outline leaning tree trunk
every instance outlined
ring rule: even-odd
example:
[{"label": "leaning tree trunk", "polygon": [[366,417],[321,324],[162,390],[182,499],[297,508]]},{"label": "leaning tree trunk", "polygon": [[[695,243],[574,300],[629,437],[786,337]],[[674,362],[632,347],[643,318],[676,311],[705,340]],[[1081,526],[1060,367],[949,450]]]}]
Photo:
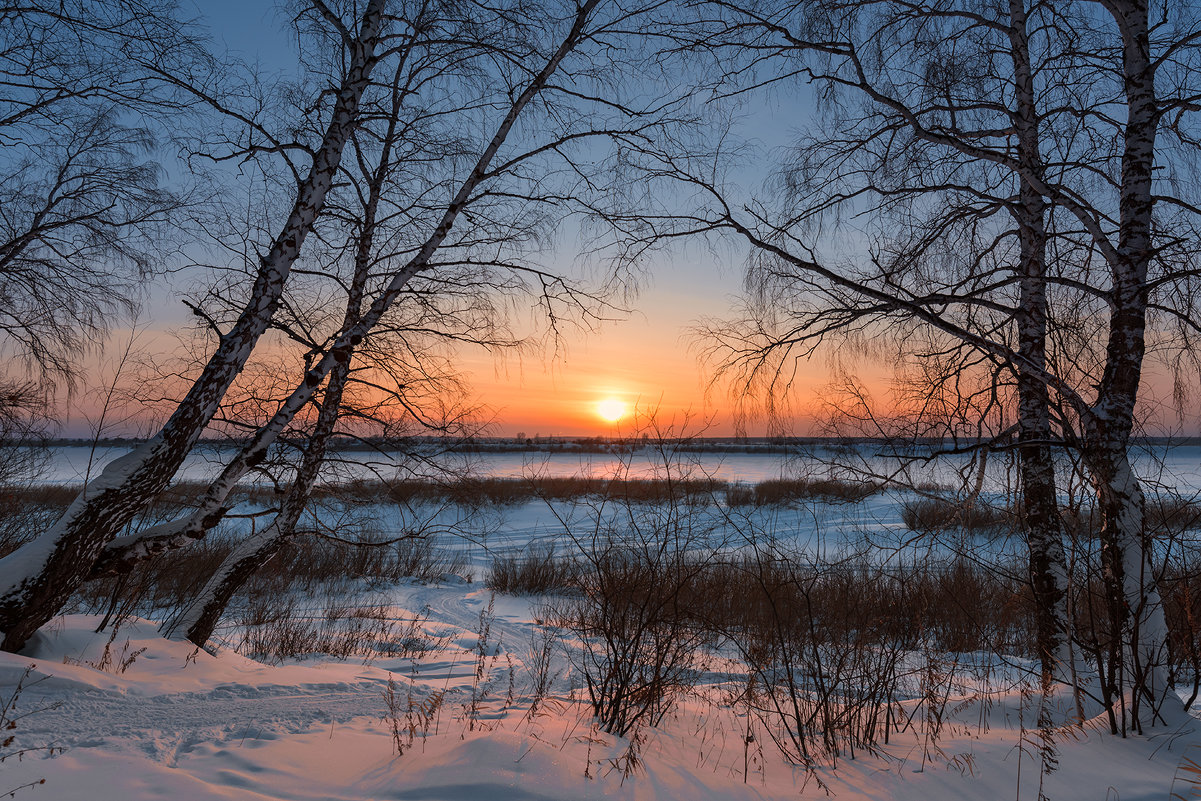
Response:
[{"label": "leaning tree trunk", "polygon": [[185,638],[201,648],[207,643],[231,598],[250,576],[274,557],[292,535],[308,501],[324,460],[326,447],[339,415],[342,396],[350,370],[351,357],[348,353],[335,367],[330,376],[319,414],[294,481],[277,515],[265,529],[242,540],[220,566],[201,591],[171,624],[170,634],[182,633]]},{"label": "leaning tree trunk", "polygon": [[[393,274],[384,290],[376,297],[366,312],[356,318],[349,310],[343,329],[332,346],[306,374],[302,382],[284,402],[275,417],[284,412],[288,420],[306,403],[323,380],[349,363],[355,348],[367,337],[413,277],[427,269],[432,258],[449,235],[455,223],[481,184],[488,180],[492,163],[524,110],[547,86],[565,57],[583,41],[586,24],[601,0],[586,0],[576,11],[571,28],[544,64],[515,99],[480,155],[474,168],[464,179],[446,206],[436,227],[409,261]],[[268,528],[241,544],[197,599],[172,626],[172,631],[187,630],[189,639],[207,641],[222,611],[233,593],[257,567],[275,555],[293,529],[307,499],[308,491],[303,484],[314,479],[324,455],[324,441],[319,439],[309,443],[317,463],[309,466],[307,456],[288,499],[296,495],[297,503],[288,502]],[[366,264],[370,238],[359,241],[357,258]],[[336,420],[336,403],[332,411]],[[327,386],[327,401],[331,396]]]},{"label": "leaning tree trunk", "polygon": [[[259,427],[250,439],[205,490],[196,506],[185,517],[156,525],[139,532],[112,540],[102,551],[94,563],[89,578],[127,574],[137,564],[160,553],[181,548],[203,537],[222,520],[229,510],[228,497],[238,483],[249,471],[263,460],[280,435],[313,396],[324,377],[322,370],[310,370],[265,424]],[[367,196],[361,211],[360,230],[355,247],[354,271],[348,291],[346,308],[340,332],[345,332],[358,321],[372,262],[379,207],[386,179],[393,165],[392,159],[403,96],[398,93],[394,99],[379,161],[369,176]],[[339,352],[349,361],[356,343],[350,341]],[[337,376],[339,360],[331,359],[333,375]]]},{"label": "leaning tree trunk", "polygon": [[262,259],[249,299],[233,328],[222,337],[217,349],[179,406],[156,436],[127,455],[114,460],[84,490],[49,530],[0,561],[0,629],[4,636],[1,648],[18,651],[33,633],[56,614],[88,575],[100,551],[168,484],[217,409],[228,388],[243,367],[275,311],[293,263],[322,208],[337,171],[345,145],[357,122],[359,103],[377,59],[374,50],[381,30],[386,0],[371,0],[364,14],[358,38],[352,42],[349,68],[339,89],[331,119],[287,221]]},{"label": "leaning tree trunk", "polygon": [[445,207],[437,225],[410,260],[392,274],[385,288],[375,297],[367,311],[340,332],[335,341],[310,368],[268,422],[261,427],[207,490],[197,509],[181,520],[168,523],[108,543],[91,564],[96,569],[88,575],[99,576],[127,571],[137,562],[156,553],[180,547],[203,536],[225,513],[225,500],[233,486],[262,458],[284,428],[309,401],[342,358],[348,358],[385,315],[414,277],[425,271],[480,186],[490,178],[492,163],[522,112],[545,88],[561,62],[582,41],[585,24],[601,0],[587,0],[577,11],[572,28],[558,48],[515,100],[482,152],[474,168],[464,179]]},{"label": "leaning tree trunk", "polygon": [[[314,427],[292,485],[279,511],[267,528],[241,542],[223,562],[201,591],[171,624],[170,633],[179,633],[201,648],[207,643],[232,597],[254,573],[274,557],[293,534],[297,523],[308,501],[324,460],[327,446],[340,414],[343,395],[349,378],[354,344],[337,352]],[[400,108],[394,107],[379,163],[371,174],[355,249],[354,269],[340,331],[344,333],[358,323],[366,286],[372,263],[378,211],[385,180],[391,167],[391,154]],[[254,454],[263,453],[299,408],[294,396],[280,407],[267,425],[259,429],[252,441],[209,489],[200,508],[188,520],[193,530],[174,532],[175,536],[200,537],[206,529],[195,526],[196,517],[215,505],[221,508],[230,489],[246,471]],[[307,377],[296,390],[310,394],[318,384]]]}]

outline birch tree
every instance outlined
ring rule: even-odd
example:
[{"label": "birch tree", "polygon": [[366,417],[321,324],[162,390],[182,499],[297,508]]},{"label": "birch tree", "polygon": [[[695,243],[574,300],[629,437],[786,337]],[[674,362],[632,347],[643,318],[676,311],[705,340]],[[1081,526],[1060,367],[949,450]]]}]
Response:
[{"label": "birch tree", "polygon": [[[386,29],[385,0],[370,0],[356,21],[348,25],[319,0],[315,0],[304,13],[337,32],[344,51],[344,70],[332,91],[333,100],[319,144],[313,149],[307,171],[298,176],[294,203],[267,250],[262,254],[251,289],[236,323],[227,331],[188,392],[159,432],[132,452],[107,465],[49,530],[0,561],[0,628],[4,633],[3,648],[18,651],[33,632],[52,617],[85,577],[100,552],[150,499],[166,486],[218,408],[219,401],[246,362],[273,315],[292,266],[325,201],[349,135],[357,123],[359,102],[380,56],[376,50]],[[186,94],[193,89],[180,79]]]},{"label": "birch tree", "polygon": [[[282,433],[317,396],[323,398],[318,418],[337,416],[344,366],[356,357],[381,353],[386,339],[424,328],[448,339],[470,339],[493,348],[509,344],[508,337],[471,329],[491,314],[486,298],[522,293],[545,311],[553,327],[575,311],[588,316],[603,300],[578,288],[558,270],[546,270],[521,255],[539,247],[562,214],[588,207],[588,194],[598,192],[597,164],[614,140],[645,138],[647,129],[661,124],[673,104],[645,93],[629,101],[606,89],[595,76],[601,47],[625,46],[626,26],[640,11],[597,0],[585,3],[451,13],[430,28],[412,25],[439,45],[442,62],[421,65],[418,51],[393,44],[390,80],[368,88],[404,102],[364,104],[347,139],[357,162],[331,171],[332,194],[354,202],[328,205],[326,217],[309,226],[327,248],[340,241],[352,242],[354,284],[365,277],[366,289],[352,290],[344,319],[329,337],[315,336],[292,322],[286,302],[267,322],[307,348],[294,384],[186,517],[147,530],[108,539],[89,563],[89,575],[125,568],[151,553],[185,544],[204,535],[227,512],[229,491],[267,455]],[[177,629],[203,640],[237,582],[278,547],[275,543],[290,534],[320,462],[327,433],[312,438],[289,497],[267,539],[258,538],[192,608],[198,614]],[[219,297],[215,307],[196,309],[224,343],[235,307]],[[298,272],[307,279],[323,280],[324,266],[302,262]],[[447,71],[447,60],[474,63],[462,75]],[[429,322],[415,328],[406,310],[419,309]],[[440,136],[414,133],[421,125],[434,125]],[[380,141],[395,147],[394,154],[379,154]],[[413,148],[415,141],[439,143],[432,149]],[[438,101],[422,106],[423,91]],[[458,20],[458,28],[448,32],[446,20]],[[514,27],[515,14],[528,22]]]},{"label": "birch tree", "polygon": [[[1153,549],[1146,539],[1142,495],[1128,459],[1150,310],[1157,306],[1178,325],[1190,327],[1195,308],[1166,299],[1191,297],[1193,271],[1168,268],[1170,250],[1185,264],[1196,247],[1184,237],[1156,239],[1155,212],[1186,219],[1194,208],[1179,184],[1152,189],[1156,156],[1155,135],[1170,117],[1178,128],[1171,157],[1192,148],[1185,111],[1194,100],[1196,27],[1187,9],[1173,9],[1152,26],[1146,4],[984,2],[936,4],[866,0],[795,7],[740,3],[697,4],[698,38],[681,33],[676,43],[687,50],[713,53],[724,68],[716,92],[739,95],[770,86],[781,92],[799,78],[815,87],[829,125],[805,140],[780,183],[779,205],[738,195],[717,173],[667,147],[652,156],[647,168],[704,200],[682,220],[651,222],[672,235],[728,231],[751,247],[752,281],[761,291],[753,315],[724,331],[727,362],[770,389],[783,389],[791,361],[832,336],[887,337],[899,340],[921,330],[931,356],[962,351],[966,363],[1014,377],[1032,584],[1039,601],[1042,675],[1067,677],[1066,576],[1049,444],[1078,446],[1096,489],[1112,604],[1126,645],[1109,673],[1129,680],[1134,729],[1161,721],[1170,681]],[[1048,343],[1065,341],[1056,323],[1056,312],[1094,314],[1081,335],[1101,338],[1048,352]],[[1156,71],[1172,73],[1171,92],[1156,95]],[[1071,356],[1083,352],[1097,356],[1096,368]],[[868,247],[845,246],[845,236]],[[1120,686],[1108,698],[1121,704]]]},{"label": "birch tree", "polygon": [[[1047,321],[1047,203],[1036,188],[998,160],[1023,164],[1037,176],[1043,169],[1039,98],[1056,95],[1036,85],[1028,13],[1022,3],[948,6],[936,14],[921,6],[862,3],[838,9],[820,4],[788,12],[770,4],[702,4],[700,26],[712,32],[683,46],[709,54],[726,68],[717,92],[742,92],[803,77],[819,85],[820,106],[830,122],[799,143],[799,159],[785,168],[778,216],[763,200],[738,198],[720,176],[665,149],[649,167],[705,199],[705,206],[677,233],[732,232],[752,248],[750,282],[756,289],[746,319],[711,329],[727,371],[739,387],[759,387],[757,398],[788,391],[789,363],[834,337],[886,337],[954,367],[937,373],[954,394],[965,392],[964,371],[981,371],[1002,383],[984,403],[995,405],[1008,383],[1015,396],[1017,427],[994,432],[984,447],[1004,447],[1012,439],[1021,457],[1031,583],[1039,603],[1039,653],[1044,681],[1066,676],[1070,661],[1065,604],[1067,573],[1057,514],[1045,345]],[[838,257],[820,254],[815,243],[847,219],[867,219],[856,234],[871,244]],[[956,436],[959,430],[946,428],[923,435]]]},{"label": "birch tree", "polygon": [[[327,381],[317,421],[292,484],[278,514],[264,530],[243,542],[172,625],[173,631],[199,645],[206,644],[229,599],[247,577],[274,554],[292,534],[320,466],[322,451],[336,421],[341,394],[350,375],[350,361],[391,333],[413,328],[388,316],[406,305],[424,306],[468,289],[477,298],[468,304],[476,314],[484,303],[484,332],[489,332],[498,313],[489,297],[519,289],[545,308],[552,321],[564,315],[560,303],[586,310],[595,302],[560,274],[544,270],[519,258],[529,230],[530,207],[584,205],[591,190],[552,180],[554,162],[565,162],[579,171],[572,143],[604,147],[607,141],[641,137],[662,122],[657,112],[625,104],[617,93],[584,101],[618,111],[613,125],[597,126],[604,109],[590,115],[564,113],[582,102],[580,63],[587,63],[591,49],[611,35],[619,38],[638,11],[595,0],[576,6],[541,5],[538,20],[530,18],[527,30],[539,30],[537,49],[523,57],[518,81],[506,77],[503,92],[514,98],[509,105],[494,104],[493,132],[479,143],[475,162],[458,184],[448,184],[449,196],[431,221],[426,238],[415,243],[408,258],[387,273],[387,280],[369,305],[353,296],[342,328],[266,427],[260,428],[248,449],[268,447],[280,425],[294,416],[321,381]],[[387,173],[384,163],[363,182],[363,208],[348,217],[362,221],[353,247],[356,287],[377,263],[389,261],[374,250],[381,247],[394,258],[388,231],[397,221],[384,222],[380,201],[389,195],[381,177]],[[188,531],[150,532],[129,542],[134,549],[173,547],[203,532],[195,525]],[[509,343],[490,334],[482,341],[475,322],[447,335],[493,347]],[[249,460],[237,460],[226,467],[219,493],[225,493],[244,472]],[[193,521],[211,512],[216,497],[210,488],[210,498],[190,517]],[[524,127],[538,135],[516,136],[515,131],[527,117]],[[458,219],[470,219],[473,224],[457,230]]]}]

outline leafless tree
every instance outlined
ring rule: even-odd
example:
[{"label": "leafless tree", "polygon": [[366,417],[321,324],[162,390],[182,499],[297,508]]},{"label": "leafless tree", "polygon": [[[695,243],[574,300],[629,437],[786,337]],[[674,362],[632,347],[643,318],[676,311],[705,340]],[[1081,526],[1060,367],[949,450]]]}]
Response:
[{"label": "leafless tree", "polygon": [[139,282],[166,267],[170,233],[184,228],[186,193],[181,181],[168,189],[158,162],[162,114],[184,112],[174,98],[128,57],[153,58],[155,51],[171,50],[176,65],[188,64],[196,51],[196,32],[179,20],[173,6],[126,0],[63,3],[34,1],[0,6],[0,169],[0,350],[41,382],[74,384],[83,354],[106,332],[118,313],[135,306],[141,294]]},{"label": "leafless tree", "polygon": [[[321,412],[338,417],[337,383],[367,385],[365,372],[328,382],[357,357],[383,379],[374,388],[404,406],[407,397],[387,373],[397,364],[383,358],[392,346],[413,347],[422,338],[469,341],[494,348],[511,340],[491,327],[491,295],[531,293],[555,327],[572,308],[586,316],[604,302],[576,287],[559,272],[544,269],[520,256],[537,246],[563,212],[586,207],[586,196],[597,191],[593,162],[606,142],[642,137],[671,110],[655,96],[627,101],[607,89],[597,94],[603,52],[628,35],[627,23],[644,9],[591,0],[581,5],[459,10],[417,4],[408,18],[391,8],[388,65],[371,79],[353,58],[350,63],[368,99],[356,103],[354,120],[325,129],[351,148],[357,165],[326,162],[322,199],[323,221],[309,205],[304,230],[312,231],[322,254],[342,253],[354,268],[343,275],[318,258],[297,262],[290,290],[278,270],[272,283],[255,270],[252,297],[258,297],[253,337],[239,352],[239,370],[247,363],[249,346],[270,326],[304,349],[295,385],[263,406],[270,409],[244,446],[185,518],[115,539],[125,522],[119,522],[86,558],[87,575],[128,564],[150,553],[194,540],[221,518],[231,487],[257,465],[325,385]],[[234,283],[194,307],[207,326],[219,335],[219,351],[246,331],[248,309],[227,301]],[[329,279],[350,297],[344,319],[320,324],[305,313],[298,281],[320,286]],[[291,510],[303,509],[305,490],[321,463],[322,438],[311,438]],[[204,379],[205,372],[171,417],[174,421],[207,386],[204,425],[211,421],[221,398]],[[286,535],[291,526],[282,512],[273,534]],[[346,52],[361,55],[358,39],[347,39]],[[238,371],[233,369],[220,387],[222,397]],[[381,142],[397,151],[381,159]],[[71,582],[55,576],[56,593]],[[255,127],[256,140],[270,139],[265,131]],[[424,128],[449,134],[441,141]],[[515,13],[528,23],[513,27]],[[144,466],[142,454],[127,457]]]},{"label": "leafless tree", "polygon": [[[697,3],[697,34],[682,27],[672,41],[679,49],[715,55],[717,93],[732,97],[767,88],[786,93],[799,79],[816,88],[828,125],[805,139],[781,181],[777,208],[761,196],[744,198],[711,165],[665,144],[648,159],[647,170],[702,200],[689,213],[642,220],[644,238],[728,231],[750,246],[756,298],[748,318],[722,331],[726,362],[771,391],[785,389],[793,362],[830,337],[903,340],[915,348],[899,350],[996,377],[1013,387],[1012,403],[1022,468],[1033,585],[1040,598],[1044,677],[1068,664],[1064,602],[1066,577],[1050,446],[1065,443],[1081,453],[1096,490],[1113,608],[1122,629],[1135,728],[1157,721],[1168,691],[1166,632],[1155,584],[1154,550],[1145,536],[1143,500],[1128,457],[1150,318],[1156,312],[1175,326],[1179,343],[1190,347],[1195,324],[1192,201],[1176,175],[1186,172],[1193,144],[1185,110],[1195,94],[1196,22],[1187,8],[1171,8],[1152,19],[1147,3],[916,3],[867,0],[853,3]],[[1156,163],[1175,165],[1155,187],[1151,176]],[[1171,217],[1180,236],[1173,237],[1156,221]],[[1172,134],[1171,146],[1156,147],[1156,132]]]},{"label": "leafless tree", "polygon": [[[924,357],[939,361],[942,386],[966,387],[953,377],[977,370],[1016,384],[1018,427],[989,431],[985,448],[1015,439],[1022,454],[1032,579],[1044,610],[1040,651],[1047,679],[1068,662],[1065,609],[1066,571],[1056,510],[1044,346],[1047,321],[1045,201],[1026,181],[993,165],[993,155],[1016,158],[1041,169],[1027,17],[1022,4],[995,8],[983,18],[969,9],[946,8],[942,21],[918,7],[886,9],[866,3],[846,12],[846,28],[874,42],[860,64],[859,41],[843,42],[837,9],[802,9],[782,24],[777,6],[701,6],[715,16],[700,23],[715,32],[686,46],[715,54],[731,80],[721,91],[747,91],[740,83],[775,83],[806,70],[826,87],[830,125],[802,143],[802,159],[786,174],[783,216],[769,219],[768,208],[752,201],[742,214],[716,178],[681,165],[679,156],[664,153],[665,172],[713,201],[691,224],[694,232],[728,227],[750,243],[755,254],[751,280],[758,290],[745,320],[713,331],[727,368],[742,371],[739,386],[758,383],[770,395],[788,388],[788,362],[831,337],[874,338],[886,324],[907,329],[903,341]],[[808,243],[844,214],[875,217],[868,227],[869,247],[842,261],[823,261]],[[980,396],[960,395],[961,410],[922,430],[920,436],[963,436],[964,409],[982,413],[1007,398],[986,388]],[[925,127],[947,116],[954,122],[939,142],[924,138]],[[904,50],[914,30],[920,30],[920,61]],[[779,63],[764,59],[750,79],[738,72],[767,52]],[[932,323],[937,335],[913,339]],[[730,55],[750,43],[752,56]]]},{"label": "leafless tree", "polygon": [[[376,51],[387,24],[384,0],[371,0],[353,23],[345,22],[318,0],[304,8],[301,18],[334,31],[342,49],[342,70],[330,92],[332,107],[322,109],[325,122],[319,142],[306,152],[309,167],[297,176],[295,201],[269,247],[259,259],[253,285],[234,325],[223,336],[208,362],[161,430],[144,445],[105,467],[57,523],[32,542],[0,561],[0,627],[5,633],[3,648],[18,650],[32,633],[51,617],[84,578],[102,549],[146,503],[166,486],[217,409],[224,394],[245,363],[272,318],[292,266],[326,199],[348,138],[358,122],[358,105],[380,55]],[[183,93],[219,102],[178,78]]]},{"label": "leafless tree", "polygon": [[[325,440],[332,432],[344,388],[364,380],[362,370],[377,374],[369,386],[419,422],[430,423],[428,412],[393,371],[396,365],[414,363],[417,383],[439,384],[423,361],[432,338],[497,348],[513,343],[504,331],[498,301],[515,293],[532,295],[553,324],[573,307],[584,314],[595,313],[597,301],[560,275],[520,260],[530,235],[543,226],[550,176],[531,167],[546,153],[572,164],[572,141],[629,138],[658,123],[658,116],[620,105],[616,94],[605,101],[626,119],[613,127],[599,129],[592,124],[541,122],[537,139],[514,138],[515,124],[534,114],[561,112],[578,101],[569,82],[580,81],[575,50],[617,28],[632,12],[595,1],[554,13],[544,22],[529,21],[526,31],[549,25],[544,44],[524,56],[525,67],[511,78],[526,81],[509,104],[498,103],[494,134],[462,152],[477,159],[465,178],[444,188],[451,196],[440,204],[427,191],[396,194],[390,142],[412,145],[411,134],[398,131],[399,103],[380,116],[387,129],[377,160],[357,178],[357,203],[339,220],[336,214],[329,239],[335,239],[338,224],[352,232],[344,251],[354,255],[347,314],[334,334],[322,342],[312,341],[301,321],[288,325],[288,336],[310,347],[314,362],[302,382],[279,406],[271,422],[258,430],[243,455],[268,448],[281,428],[300,411],[322,381],[327,381],[315,430],[308,439],[303,460],[278,516],[268,528],[240,548],[173,627],[198,645],[206,641],[234,588],[290,535],[320,467]],[[214,508],[254,460],[234,460],[222,476],[220,494],[211,494],[192,516],[189,530],[160,530],[129,540],[135,551],[174,546],[202,534]],[[585,195],[566,185],[554,204],[583,202]],[[377,285],[370,305],[364,299],[364,284]],[[462,216],[473,224],[460,230],[454,225]],[[350,365],[355,358],[363,363],[357,378]],[[355,145],[362,168],[366,149]],[[425,238],[412,239],[412,231],[424,231]]]}]

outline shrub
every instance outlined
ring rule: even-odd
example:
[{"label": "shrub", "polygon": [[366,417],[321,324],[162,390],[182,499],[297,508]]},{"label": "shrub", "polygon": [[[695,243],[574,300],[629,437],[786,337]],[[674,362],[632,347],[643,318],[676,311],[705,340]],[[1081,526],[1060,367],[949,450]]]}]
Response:
[{"label": "shrub", "polygon": [[571,653],[586,683],[592,709],[601,730],[626,738],[641,725],[657,725],[680,693],[691,687],[696,678],[696,660],[713,638],[708,629],[694,625],[695,615],[688,603],[692,595],[686,589],[704,567],[671,545],[661,548],[617,545],[589,555],[580,578],[580,595],[553,605],[557,625],[579,635],[583,649]]},{"label": "shrub", "polygon": [[264,616],[260,613],[237,620],[243,634],[236,648],[239,653],[272,664],[313,654],[326,654],[342,660],[355,656],[370,659],[378,657],[411,657],[437,649],[441,643],[424,633],[425,613],[412,617],[396,617],[394,608],[382,605],[347,605],[335,596],[328,597],[321,615],[303,614],[295,598],[289,596],[276,601],[271,614]]},{"label": "shrub", "polygon": [[736,485],[726,489],[726,502],[728,506],[761,505],[779,505],[808,500],[857,502],[881,490],[883,485],[864,480],[846,480],[834,478],[816,479],[779,479],[763,481],[751,487]]},{"label": "shrub", "polygon": [[511,594],[541,595],[566,591],[578,588],[580,567],[578,560],[557,555],[555,545],[551,543],[537,546],[531,545],[521,553],[511,552],[494,557],[488,570],[484,585],[493,591]]},{"label": "shrub", "polygon": [[908,529],[922,533],[928,533],[947,530],[979,531],[996,529],[1014,525],[1015,521],[1011,514],[978,501],[973,503],[938,497],[910,499],[902,503],[901,518]]},{"label": "shrub", "polygon": [[1034,647],[1033,601],[1024,583],[1000,572],[990,572],[963,558],[944,564],[883,565],[870,562],[823,563],[774,547],[751,545],[741,554],[711,564],[692,582],[690,607],[706,627],[720,633],[726,646],[739,652],[748,669],[748,681],[738,692],[749,716],[761,723],[786,758],[809,770],[860,750],[871,751],[888,742],[890,728],[901,720],[907,726],[917,709],[900,707],[900,700],[918,697],[930,720],[939,722],[958,660],[946,652],[985,652],[1032,655]]}]

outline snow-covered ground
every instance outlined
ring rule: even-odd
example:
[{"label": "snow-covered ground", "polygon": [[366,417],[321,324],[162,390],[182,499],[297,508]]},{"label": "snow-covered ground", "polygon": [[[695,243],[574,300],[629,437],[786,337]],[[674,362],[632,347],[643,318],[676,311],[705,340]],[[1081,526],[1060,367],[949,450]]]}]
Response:
[{"label": "snow-covered ground", "polygon": [[[1038,798],[1040,776],[1030,697],[1015,689],[951,699],[940,739],[931,747],[911,728],[875,755],[859,754],[809,775],[783,760],[763,731],[746,745],[746,719],[726,701],[716,676],[683,699],[658,728],[643,730],[637,767],[627,765],[629,742],[596,731],[570,668],[560,654],[552,664],[553,690],[533,709],[528,666],[537,650],[539,599],[494,596],[474,584],[402,585],[392,591],[397,613],[426,608],[425,630],[440,644],[421,657],[347,661],[317,658],[276,666],[261,665],[223,647],[214,655],[160,637],[153,622],[132,619],[109,646],[111,664],[101,670],[109,634],[94,634],[95,617],[68,615],[38,637],[24,655],[0,654],[0,686],[9,694],[27,667],[32,669],[19,700],[14,746],[54,746],[52,756],[43,751],[0,765],[2,790],[44,780],[46,784],[18,791],[18,797],[57,799],[444,799],[448,801],[528,801],[605,798],[658,799],[824,798],[921,800]],[[1182,716],[1148,736],[1123,740],[1110,735],[1100,719],[1058,733],[1059,769],[1043,780],[1042,792],[1051,799],[1150,801],[1197,797],[1201,777],[1187,767],[1201,756],[1201,733],[1193,719]],[[491,620],[485,656],[479,657],[480,613]],[[396,754],[393,724],[397,725],[403,753]],[[137,653],[123,672],[118,663]],[[392,679],[392,705],[385,699]]]}]

